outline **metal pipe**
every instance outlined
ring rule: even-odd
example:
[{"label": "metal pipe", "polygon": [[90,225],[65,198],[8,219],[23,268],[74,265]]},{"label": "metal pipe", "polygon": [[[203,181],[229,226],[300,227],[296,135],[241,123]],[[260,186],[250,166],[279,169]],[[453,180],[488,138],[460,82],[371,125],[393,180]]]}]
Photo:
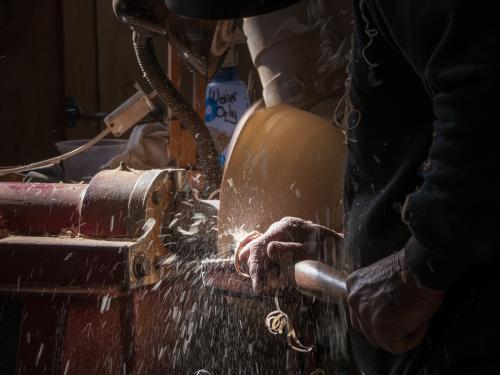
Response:
[{"label": "metal pipe", "polygon": [[170,200],[173,194],[173,177],[178,175],[179,171],[153,170],[139,172],[122,165],[119,169],[102,171],[93,177],[89,184],[27,183],[0,183],[0,228],[16,234],[37,236],[57,235],[70,229],[73,233],[95,238],[139,238],[143,233],[142,228],[148,216],[154,218],[160,228],[165,206]]},{"label": "metal pipe", "polygon": [[81,203],[87,189],[88,185],[78,184],[34,183],[1,183],[0,188],[0,227],[12,232],[33,235],[59,234],[62,228],[78,227],[80,219],[80,213]]},{"label": "metal pipe", "polygon": [[298,290],[305,294],[312,295],[321,299],[325,299],[342,300],[346,299],[348,294],[346,284],[347,275],[340,271],[323,263],[315,261],[303,261],[295,264],[295,279]]}]

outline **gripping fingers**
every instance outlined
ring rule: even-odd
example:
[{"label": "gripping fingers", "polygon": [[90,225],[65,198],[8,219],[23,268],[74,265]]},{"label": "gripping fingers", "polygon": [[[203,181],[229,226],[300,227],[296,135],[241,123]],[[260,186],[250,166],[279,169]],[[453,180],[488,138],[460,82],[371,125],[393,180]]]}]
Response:
[{"label": "gripping fingers", "polygon": [[262,235],[261,233],[257,231],[253,231],[247,235],[240,241],[238,243],[236,247],[235,257],[238,261],[242,263],[246,263],[249,257],[250,253],[250,249],[248,245],[253,241],[257,239]]},{"label": "gripping fingers", "polygon": [[[251,246],[252,242],[260,237],[262,233],[254,231],[249,234],[241,241],[237,245],[236,250],[234,256],[234,262],[237,273],[245,277],[250,277],[250,275],[245,271],[249,269],[247,265],[251,250]],[[255,244],[252,245],[255,246]]]},{"label": "gripping fingers", "polygon": [[261,246],[254,245],[250,244],[250,254],[248,260],[248,264],[249,274],[252,280],[252,284],[254,292],[259,293],[263,290],[266,282],[266,270],[269,264],[269,261]]}]

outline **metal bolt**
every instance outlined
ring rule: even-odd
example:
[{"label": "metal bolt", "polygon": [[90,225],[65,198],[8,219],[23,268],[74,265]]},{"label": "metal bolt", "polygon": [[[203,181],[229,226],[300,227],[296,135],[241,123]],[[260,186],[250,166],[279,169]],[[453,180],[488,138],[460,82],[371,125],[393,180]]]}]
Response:
[{"label": "metal bolt", "polygon": [[161,194],[159,190],[155,190],[157,191],[153,191],[152,196],[152,202],[156,205],[160,204],[161,200]]},{"label": "metal bolt", "polygon": [[152,267],[151,262],[148,257],[144,254],[139,254],[134,258],[133,263],[133,270],[135,275],[137,279],[141,279],[149,275]]},{"label": "metal bolt", "polygon": [[131,170],[127,165],[126,163],[122,161],[119,166],[119,170],[123,171],[130,172]]}]

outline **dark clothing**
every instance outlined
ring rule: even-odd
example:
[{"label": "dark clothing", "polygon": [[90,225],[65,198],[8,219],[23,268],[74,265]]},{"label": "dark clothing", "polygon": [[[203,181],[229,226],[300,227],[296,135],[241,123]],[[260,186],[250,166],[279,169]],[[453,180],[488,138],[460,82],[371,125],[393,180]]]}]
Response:
[{"label": "dark clothing", "polygon": [[447,289],[444,305],[434,318],[426,341],[419,347],[402,356],[397,357],[372,347],[359,335],[352,333],[352,347],[365,375],[414,374],[488,374],[500,372],[500,295],[495,289],[500,283],[500,185],[500,6],[497,1],[421,0],[354,0],[355,24],[353,55],[351,60],[352,102],[358,113],[352,114],[348,140],[349,149],[345,181],[346,247],[351,253],[356,268],[368,265],[406,247],[409,268],[425,286],[437,289]]}]

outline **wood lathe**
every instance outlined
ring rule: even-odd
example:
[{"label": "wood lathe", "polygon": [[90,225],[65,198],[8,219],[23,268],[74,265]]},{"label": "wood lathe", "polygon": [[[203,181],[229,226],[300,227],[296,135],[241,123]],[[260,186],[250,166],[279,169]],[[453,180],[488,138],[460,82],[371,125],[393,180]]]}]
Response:
[{"label": "wood lathe", "polygon": [[[29,374],[46,373],[46,369],[53,369],[53,373],[86,373],[91,362],[97,373],[118,373],[124,366],[130,374],[157,373],[174,369],[173,360],[157,354],[162,350],[173,350],[178,339],[176,326],[159,311],[171,312],[173,308],[161,295],[166,295],[179,278],[202,285],[197,274],[203,271],[205,286],[237,292],[238,296],[253,294],[250,281],[236,274],[232,260],[220,262],[212,260],[226,257],[235,240],[228,237],[238,229],[263,228],[284,216],[293,215],[334,223],[340,204],[335,193],[342,170],[330,169],[330,174],[317,174],[314,169],[323,170],[341,155],[341,136],[334,127],[318,117],[291,107],[267,109],[256,106],[241,125],[230,155],[223,182],[218,219],[218,243],[205,241],[205,254],[194,245],[195,263],[203,265],[194,270],[181,267],[179,260],[185,257],[172,234],[172,223],[184,209],[187,192],[183,170],[134,171],[123,165],[119,169],[100,172],[87,184],[0,183],[0,226],[8,236],[0,240],[0,292],[14,323],[8,334],[19,346],[15,367]],[[300,262],[295,269],[295,281],[299,291],[327,300],[342,300],[345,296],[345,269],[340,248],[331,254],[329,266],[312,262]],[[231,309],[253,316],[260,308],[250,308],[244,303],[231,302]],[[170,297],[180,299],[187,286],[183,286]],[[264,316],[259,313],[252,324],[260,325]],[[324,194],[324,186],[330,185],[335,194]],[[309,125],[299,130],[298,117]],[[285,147],[302,151],[294,154],[280,148]],[[330,145],[336,142],[340,147],[333,153]],[[279,172],[291,170],[305,173],[284,174]],[[298,136],[283,139],[282,132]],[[296,302],[299,297],[295,290],[290,292]],[[202,294],[201,289],[193,288],[190,293]],[[184,309],[192,308],[194,302],[186,302]],[[270,173],[276,178],[265,183]],[[269,360],[264,355],[260,360],[266,364]],[[84,331],[86,340],[80,339]]]},{"label": "wood lathe", "polygon": [[[218,217],[218,224],[200,231],[180,230],[185,218],[198,217],[208,204],[196,198],[185,181],[185,171],[178,169],[138,171],[123,165],[119,169],[99,172],[88,184],[0,183],[0,306],[10,325],[1,331],[12,345],[6,357],[14,374],[183,374],[205,369],[219,373],[251,373],[270,374],[309,373],[319,368],[339,368],[336,357],[332,360],[316,349],[308,354],[290,352],[282,340],[269,335],[262,323],[270,305],[260,301],[250,305],[243,299],[219,298],[202,286],[201,274],[207,286],[252,295],[250,282],[235,274],[233,261],[217,261],[231,258],[237,233],[264,229],[284,216],[297,216],[337,230],[341,229],[341,184],[345,149],[343,132],[324,119],[302,110],[284,105],[268,108],[258,103],[239,124],[229,150],[223,178],[215,157],[213,142],[200,118],[172,86],[156,63],[151,41],[152,34],[166,35],[168,28],[160,11],[156,13],[148,10],[162,8],[165,2],[150,0],[138,7],[137,2],[114,0],[115,13],[134,30],[134,47],[145,76],[158,97],[195,137],[203,177],[211,190],[220,187],[220,211],[207,213],[204,218]],[[342,300],[345,296],[345,273],[348,262],[340,248],[332,248],[326,265],[303,261],[295,267],[295,282],[299,291],[324,299]],[[307,343],[315,341],[315,323],[310,314],[303,314],[310,325],[302,330]],[[117,136],[126,130],[122,117],[111,116],[108,126]],[[304,302],[294,288],[295,309],[314,309],[314,302]],[[253,1],[255,15],[264,2],[267,10],[275,10],[277,2]],[[193,62],[201,69],[214,70],[214,65],[202,60]]]}]

